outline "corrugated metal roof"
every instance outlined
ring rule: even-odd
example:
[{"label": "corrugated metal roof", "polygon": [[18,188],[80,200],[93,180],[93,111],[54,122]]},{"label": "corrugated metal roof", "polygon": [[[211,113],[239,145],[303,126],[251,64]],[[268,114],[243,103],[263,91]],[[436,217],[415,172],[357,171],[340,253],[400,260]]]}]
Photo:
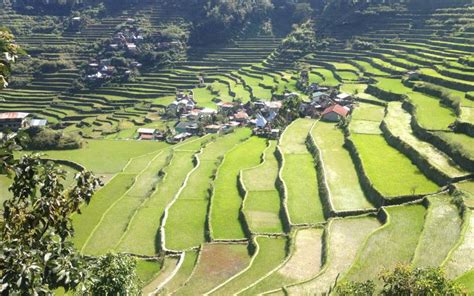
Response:
[{"label": "corrugated metal roof", "polygon": [[18,112],[8,112],[6,113],[0,113],[0,119],[4,119],[2,120],[9,119],[22,119],[26,118],[29,114],[30,113]]}]

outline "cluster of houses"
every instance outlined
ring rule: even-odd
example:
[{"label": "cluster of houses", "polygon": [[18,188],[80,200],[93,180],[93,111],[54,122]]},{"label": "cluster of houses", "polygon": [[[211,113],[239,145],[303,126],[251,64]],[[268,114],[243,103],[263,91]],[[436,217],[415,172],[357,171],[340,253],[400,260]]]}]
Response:
[{"label": "cluster of houses", "polygon": [[3,113],[0,113],[0,132],[6,131],[10,131],[15,132],[21,129],[32,127],[45,127],[47,124],[47,120],[43,119],[36,119],[31,116],[31,114],[23,112],[7,112]]},{"label": "cluster of houses", "polygon": [[131,53],[134,53],[138,51],[138,45],[144,41],[144,36],[140,27],[136,26],[136,22],[135,19],[129,18],[127,21],[127,25],[123,27],[123,29],[117,32],[113,37],[107,47],[111,50],[124,50]]},{"label": "cluster of houses", "polygon": [[[86,82],[102,82],[119,75],[125,78],[131,75],[133,70],[141,68],[142,64],[136,61],[129,62],[125,65],[120,65],[120,67],[112,64],[112,58],[98,58],[92,61],[87,65],[86,74]],[[106,52],[124,51],[130,57],[138,52],[138,46],[145,40],[140,28],[135,25],[135,19],[128,19],[126,25],[114,35],[112,39],[107,41],[105,51]]]},{"label": "cluster of houses", "polygon": [[[217,109],[203,108],[198,107],[192,93],[185,93],[181,92],[176,95],[176,99],[166,107],[166,117],[178,120],[170,137],[155,129],[140,128],[138,132],[140,140],[165,140],[175,143],[195,135],[225,132],[239,126],[246,126],[253,127],[253,133],[258,136],[274,139],[280,137],[280,130],[275,122],[285,101],[299,95],[295,93],[286,94],[281,100],[249,102],[245,104],[238,102],[217,102]],[[302,101],[296,111],[302,117],[320,118],[325,121],[338,122],[348,117],[351,113],[355,105],[353,96],[346,93],[341,93],[336,89],[321,87],[311,84],[310,100]]]},{"label": "cluster of houses", "polygon": [[308,102],[304,102],[300,104],[300,109],[299,111],[302,116],[314,118],[320,118],[323,120],[333,122],[338,122],[348,117],[354,108],[355,99],[353,95],[346,93],[341,93],[336,89],[320,86],[316,84],[312,84],[308,87],[308,91],[310,99]]}]

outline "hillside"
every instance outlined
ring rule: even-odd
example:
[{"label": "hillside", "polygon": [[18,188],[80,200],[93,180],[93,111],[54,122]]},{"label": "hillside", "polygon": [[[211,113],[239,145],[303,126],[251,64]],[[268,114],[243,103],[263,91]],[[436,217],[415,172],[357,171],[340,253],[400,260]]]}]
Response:
[{"label": "hillside", "polygon": [[[278,0],[273,15],[264,17],[248,12],[252,21],[237,33],[228,25],[233,34],[226,42],[195,43],[196,20],[176,2],[174,8],[163,1],[145,0],[99,17],[100,6],[93,5],[68,15],[30,16],[6,3],[0,12],[0,26],[10,28],[28,56],[21,56],[14,66],[9,87],[0,91],[0,112],[28,112],[62,134],[81,138],[80,149],[42,151],[48,159],[61,160],[71,176],[79,166],[93,171],[105,181],[81,214],[73,216],[75,247],[84,255],[100,256],[110,252],[130,254],[137,259],[144,294],[156,295],[261,295],[308,295],[332,292],[338,282],[374,280],[378,290],[382,288],[379,273],[403,263],[415,267],[440,267],[469,293],[474,293],[474,219],[474,5],[468,1],[453,2],[449,7],[420,7],[417,1],[387,4],[361,3],[344,9],[314,1],[299,1],[312,11],[294,26],[278,22]],[[111,78],[93,86],[86,82],[91,65],[116,58],[134,72],[125,80],[111,73]],[[139,55],[125,50],[106,50],[121,34],[126,35],[129,29],[147,37],[137,43]],[[12,195],[6,188],[12,181],[0,174],[0,200]],[[89,20],[74,30],[65,29],[76,13]],[[147,50],[155,52],[155,59],[148,66],[142,59]],[[59,63],[58,69],[44,73],[44,62]]]}]

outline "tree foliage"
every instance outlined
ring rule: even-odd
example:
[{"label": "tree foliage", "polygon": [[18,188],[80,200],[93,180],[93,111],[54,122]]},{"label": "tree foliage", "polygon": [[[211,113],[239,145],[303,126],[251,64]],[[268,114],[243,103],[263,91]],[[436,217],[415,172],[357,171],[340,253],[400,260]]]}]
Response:
[{"label": "tree foliage", "polygon": [[68,189],[63,186],[66,176],[65,172],[50,162],[44,163],[38,155],[26,155],[8,165],[7,170],[14,174],[13,183],[10,188],[13,197],[4,203],[3,224],[1,228],[0,257],[1,282],[1,292],[9,294],[16,293],[34,295],[45,293],[51,289],[61,286],[67,289],[74,288],[87,277],[83,260],[68,240],[73,234],[73,229],[70,217],[71,214],[80,212],[80,206],[84,203],[89,203],[93,193],[100,183],[91,172],[81,172],[76,177],[76,181],[73,187]]},{"label": "tree foliage", "polygon": [[1,89],[7,86],[8,77],[11,71],[11,63],[15,61],[17,55],[24,52],[14,43],[14,36],[10,32],[10,31],[5,28],[0,28],[0,89]]},{"label": "tree foliage", "polygon": [[139,284],[140,282],[135,272],[136,266],[136,261],[133,257],[112,254],[108,254],[100,258],[99,257],[93,266],[92,264],[90,271],[95,277],[91,280],[86,282],[82,291],[80,291],[76,294],[83,295],[139,295],[141,291]]},{"label": "tree foliage", "polygon": [[[67,174],[53,163],[43,161],[39,155],[25,155],[18,159],[14,159],[12,151],[19,146],[19,139],[5,136],[0,141],[0,170],[13,176],[13,182],[9,189],[13,197],[4,202],[3,215],[3,222],[0,226],[0,294],[5,295],[49,295],[54,288],[62,287],[67,290],[73,289],[84,295],[136,295],[138,283],[135,273],[135,265],[133,259],[119,255],[109,255],[97,258],[82,256],[74,247],[71,242],[74,231],[70,215],[80,212],[80,206],[90,203],[93,193],[102,184],[91,172],[83,171],[75,175],[75,182],[68,189],[63,185]],[[94,293],[97,291],[105,291],[106,293]]]},{"label": "tree foliage", "polygon": [[451,295],[464,295],[463,290],[459,285],[447,278],[445,273],[439,268],[414,268],[410,266],[400,264],[392,270],[386,270],[381,273],[379,278],[382,283],[382,290],[376,294],[373,281],[361,282],[343,282],[338,285],[336,289],[336,295],[344,296],[353,295],[373,295],[375,294],[385,296],[411,296],[434,295],[438,296]]}]

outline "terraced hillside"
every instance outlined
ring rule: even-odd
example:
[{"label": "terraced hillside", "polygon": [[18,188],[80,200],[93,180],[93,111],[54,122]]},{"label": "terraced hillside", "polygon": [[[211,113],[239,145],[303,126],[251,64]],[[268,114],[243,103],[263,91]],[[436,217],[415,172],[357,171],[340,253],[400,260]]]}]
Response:
[{"label": "terraced hillside", "polygon": [[[215,295],[245,294],[312,295],[331,291],[337,281],[376,279],[381,270],[405,263],[418,267],[439,266],[473,293],[474,251],[474,182],[474,99],[473,64],[465,63],[463,59],[474,55],[474,7],[440,9],[431,12],[401,11],[391,13],[379,23],[372,23],[357,39],[375,44],[373,49],[357,50],[345,46],[347,37],[339,34],[327,50],[317,50],[299,59],[278,54],[279,38],[261,35],[238,40],[219,47],[190,49],[188,60],[167,69],[143,74],[137,81],[80,93],[67,93],[65,82],[54,83],[55,76],[35,79],[28,87],[1,91],[0,111],[24,110],[69,124],[65,132],[80,130],[84,136],[96,138],[77,151],[46,151],[48,157],[76,162],[102,175],[108,181],[74,220],[76,233],[74,243],[86,255],[101,255],[110,251],[131,254],[141,259],[138,270],[153,270],[144,280],[144,291],[151,294],[176,295],[210,294]],[[269,101],[288,92],[298,93],[305,101],[310,99],[297,86],[299,75],[297,62],[309,65],[309,82],[329,87],[335,87],[356,97],[356,106],[349,119],[340,123],[300,117],[286,127],[279,138],[270,140],[254,136],[248,127],[240,127],[227,134],[212,134],[192,138],[173,146],[157,142],[131,141],[137,126],[167,126],[167,122],[160,121],[157,112],[174,99],[176,90],[192,90],[199,107],[217,108],[213,100]],[[80,36],[62,36],[66,42],[87,42],[87,38],[102,38],[111,32],[106,27],[141,12],[156,26],[163,22],[179,21],[179,17],[155,8],[150,10],[133,11],[88,27]],[[27,45],[35,39],[20,35],[19,43]],[[198,73],[205,76],[205,87],[198,87]],[[11,13],[8,19],[12,22],[23,17]],[[59,74],[74,76],[74,70]],[[0,185],[9,182],[0,175]],[[145,118],[155,122],[145,124]]]}]

